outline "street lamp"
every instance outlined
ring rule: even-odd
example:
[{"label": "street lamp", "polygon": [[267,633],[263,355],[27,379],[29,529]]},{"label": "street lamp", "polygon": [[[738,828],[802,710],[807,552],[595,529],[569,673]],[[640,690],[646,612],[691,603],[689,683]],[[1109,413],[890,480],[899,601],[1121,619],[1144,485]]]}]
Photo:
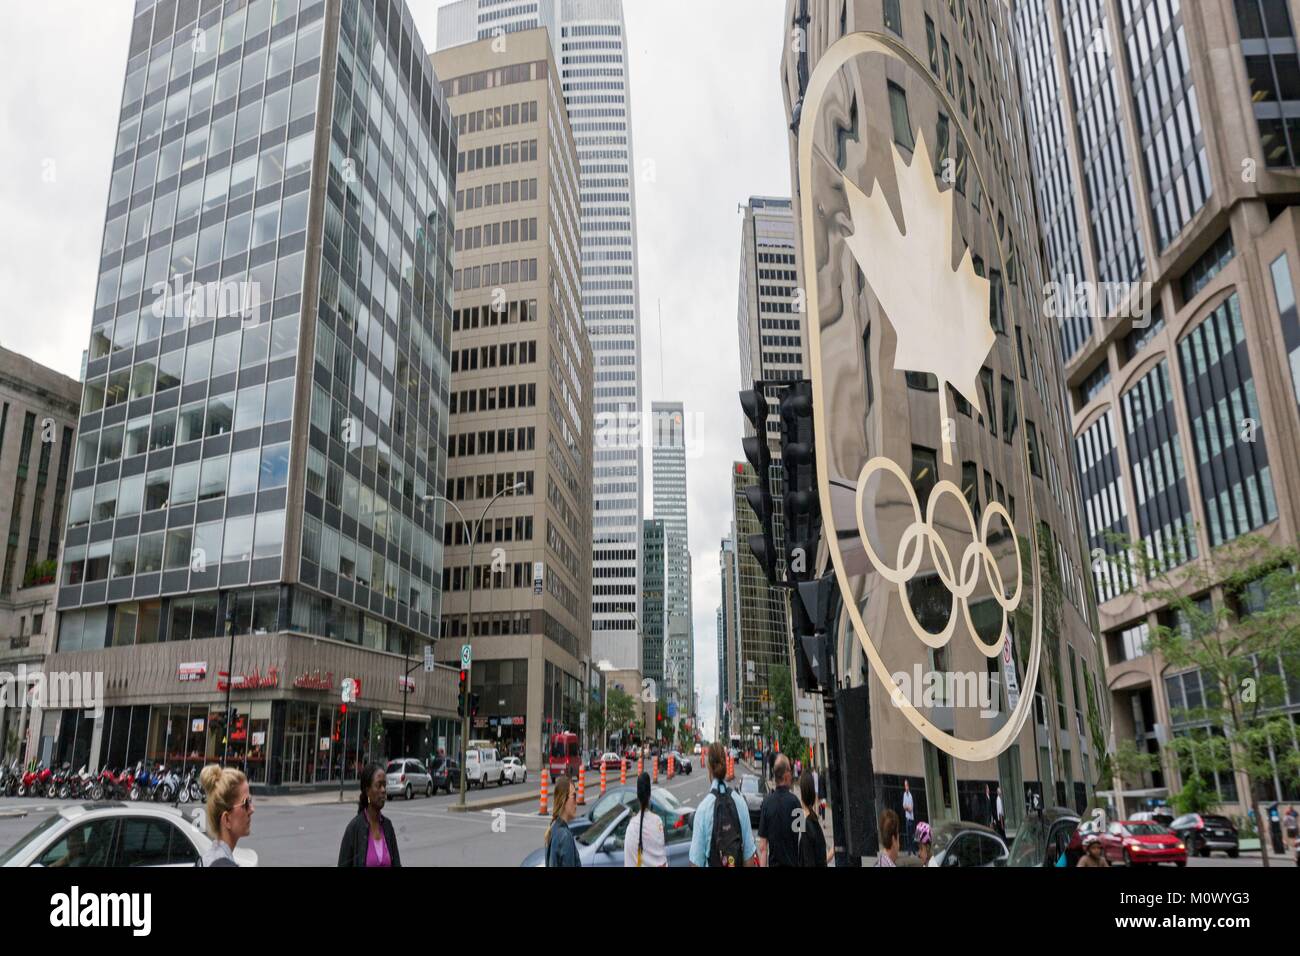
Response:
[{"label": "street lamp", "polygon": [[[519,481],[495,494],[484,508],[477,522],[471,528],[460,508],[446,496],[434,494],[422,496],[423,503],[442,501],[455,510],[470,540],[468,584],[466,641],[472,641],[472,615],[474,591],[474,553],[476,542],[488,512],[500,497],[524,491],[527,483]],[[466,769],[465,762],[469,730],[469,704],[472,682],[467,668],[465,703],[462,711],[461,770],[460,775],[459,804],[463,809],[465,805],[466,787]]]},{"label": "street lamp", "polygon": [[231,726],[231,691],[233,684],[233,655],[236,619],[233,593],[227,592],[227,604],[226,621],[229,637],[227,684],[225,704],[224,734],[222,764],[223,768],[228,765],[228,760]]}]

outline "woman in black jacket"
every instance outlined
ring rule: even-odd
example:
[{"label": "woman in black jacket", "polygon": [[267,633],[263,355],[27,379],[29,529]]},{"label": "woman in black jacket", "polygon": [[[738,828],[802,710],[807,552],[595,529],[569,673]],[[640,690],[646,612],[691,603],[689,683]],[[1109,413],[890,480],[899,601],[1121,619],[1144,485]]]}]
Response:
[{"label": "woman in black jacket", "polygon": [[371,763],[364,768],[360,780],[359,812],[348,825],[343,835],[338,862],[338,867],[401,867],[401,861],[394,829],[390,820],[382,815],[382,809],[386,801],[386,774],[381,766]]}]

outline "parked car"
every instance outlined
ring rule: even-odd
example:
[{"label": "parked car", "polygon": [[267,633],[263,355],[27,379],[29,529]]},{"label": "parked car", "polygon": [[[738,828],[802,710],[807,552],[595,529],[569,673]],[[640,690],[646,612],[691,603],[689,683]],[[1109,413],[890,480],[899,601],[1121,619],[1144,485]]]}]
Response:
[{"label": "parked car", "polygon": [[502,762],[503,773],[505,780],[511,783],[522,783],[527,781],[527,768],[521,759],[516,756],[510,756],[505,758]]},{"label": "parked car", "polygon": [[[575,836],[583,832],[596,820],[617,805],[632,807],[637,805],[636,787],[632,784],[609,787],[605,794],[597,797],[578,814],[570,824]],[[656,812],[680,809],[683,805],[671,791],[660,787],[653,787],[651,794],[651,806]]]},{"label": "parked car", "polygon": [[932,825],[932,856],[928,865],[934,867],[1002,867],[1007,865],[1010,858],[1010,850],[1006,842],[997,831],[981,824],[963,821],[937,823]]},{"label": "parked car", "polygon": [[1187,854],[1185,843],[1171,830],[1153,821],[1127,820],[1112,822],[1103,833],[1098,834],[1106,858],[1113,863],[1123,862],[1127,865],[1144,864],[1173,863],[1178,866],[1186,866]]},{"label": "parked car", "polygon": [[693,753],[697,756],[702,755],[702,746],[700,743],[696,743],[693,749]]},{"label": "parked car", "polygon": [[[12,846],[0,853],[0,867],[38,866],[52,868],[114,867],[165,867],[196,866],[212,841],[203,828],[203,809],[195,809],[188,820],[179,808],[113,802],[66,805],[43,820]],[[257,866],[256,851],[240,847],[234,851],[235,862],[241,867]]]},{"label": "parked car", "polygon": [[1169,828],[1176,816],[1168,806],[1161,806],[1149,811],[1136,812],[1129,817],[1132,822],[1155,822]]},{"label": "parked car", "polygon": [[1070,808],[1056,807],[1037,811],[1027,811],[1025,820],[1017,832],[1010,850],[1009,867],[1054,867],[1063,853],[1067,858],[1067,865],[1073,867],[1082,851],[1080,846],[1071,842],[1080,824],[1079,815]]},{"label": "parked car", "polygon": [[459,791],[461,778],[461,768],[457,761],[448,757],[436,757],[430,772],[432,786],[434,791],[441,789],[450,794],[454,788]]},{"label": "parked car", "polygon": [[[623,842],[628,824],[636,817],[632,807],[623,802],[613,806],[577,836],[577,848],[582,867],[624,867],[624,851]],[[670,809],[655,805],[652,793],[652,810],[663,820],[665,832],[665,847],[669,867],[686,867],[690,865],[689,854],[692,835],[691,822],[694,810],[684,807]],[[525,867],[541,867],[545,865],[545,847],[539,847],[527,856],[521,864]]]},{"label": "parked car", "polygon": [[766,782],[760,775],[743,774],[739,782],[738,790],[744,798],[749,811],[751,826],[756,834],[759,821],[759,815],[763,801],[768,791]]},{"label": "parked car", "polygon": [[424,764],[418,760],[410,758],[389,760],[385,769],[387,794],[391,796],[400,794],[407,800],[411,800],[415,793],[422,793],[427,797],[431,797],[433,793],[432,778]]},{"label": "parked car", "polygon": [[1237,858],[1239,854],[1239,839],[1235,824],[1227,816],[1191,813],[1177,818],[1171,823],[1170,828],[1185,844],[1188,852],[1207,857],[1214,851],[1224,851],[1231,858]]},{"label": "parked car", "polygon": [[504,784],[505,777],[503,768],[498,752],[495,748],[482,748],[478,749],[470,749],[467,754],[465,771],[469,784],[485,788],[489,782],[493,782],[500,786]]}]

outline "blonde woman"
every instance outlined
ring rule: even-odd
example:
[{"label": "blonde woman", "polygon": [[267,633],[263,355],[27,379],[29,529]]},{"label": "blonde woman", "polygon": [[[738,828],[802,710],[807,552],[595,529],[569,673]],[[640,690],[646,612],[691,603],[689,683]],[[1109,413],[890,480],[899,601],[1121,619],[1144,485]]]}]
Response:
[{"label": "blonde woman", "polygon": [[206,797],[206,812],[208,831],[214,841],[201,858],[201,865],[205,867],[238,867],[233,854],[238,841],[250,834],[254,810],[246,776],[242,771],[212,764],[205,767],[200,776],[200,782]]},{"label": "blonde woman", "polygon": [[554,790],[555,799],[551,822],[547,829],[544,841],[546,866],[563,867],[578,867],[582,866],[577,850],[574,836],[568,825],[577,814],[577,794],[568,775],[564,775],[557,778]]}]

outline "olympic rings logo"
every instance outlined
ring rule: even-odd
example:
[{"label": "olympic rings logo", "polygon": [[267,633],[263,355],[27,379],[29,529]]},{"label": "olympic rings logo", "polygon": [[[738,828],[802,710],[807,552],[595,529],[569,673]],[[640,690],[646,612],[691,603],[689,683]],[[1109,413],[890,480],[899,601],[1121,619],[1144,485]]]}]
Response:
[{"label": "olympic rings logo", "polygon": [[[1008,616],[1018,608],[1021,600],[1023,569],[1018,547],[1014,549],[1016,560],[1015,591],[1009,599],[1005,594],[1005,582],[988,542],[989,527],[994,516],[1002,516],[1007,528],[1014,528],[1009,514],[1000,503],[990,502],[977,529],[974,515],[960,488],[948,480],[938,482],[932,490],[923,520],[920,504],[909,477],[897,463],[888,458],[876,457],[862,468],[856,490],[856,516],[859,536],[867,556],[878,573],[897,587],[904,613],[915,635],[927,646],[936,649],[946,646],[954,633],[958,618],[955,613],[958,603],[975,644],[987,658],[999,656],[1005,643]],[[893,474],[905,490],[912,504],[914,520],[903,533],[898,545],[895,568],[887,565],[873,548],[864,523],[864,496],[871,478],[880,470]],[[912,580],[923,559],[923,542],[928,544],[930,557],[942,582],[953,596],[947,627],[939,634],[930,633],[916,620],[906,590],[907,583]],[[1002,610],[1003,619],[997,642],[989,646],[978,638],[967,601],[979,584],[982,569],[987,572],[995,600]],[[953,497],[965,515],[970,529],[971,543],[967,545],[956,568],[949,552],[934,524],[937,507],[945,496]]]}]

